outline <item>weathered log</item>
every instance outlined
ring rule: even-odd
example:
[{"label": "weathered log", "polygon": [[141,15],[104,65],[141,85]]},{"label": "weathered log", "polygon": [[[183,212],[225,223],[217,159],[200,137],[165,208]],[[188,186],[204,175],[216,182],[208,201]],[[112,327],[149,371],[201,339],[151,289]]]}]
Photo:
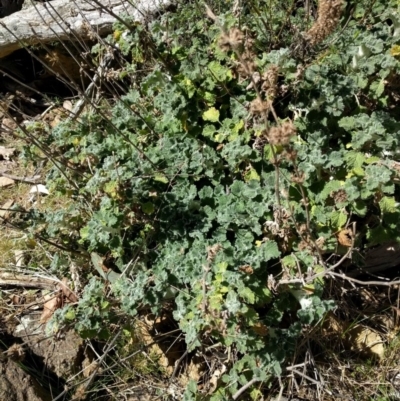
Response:
[{"label": "weathered log", "polygon": [[373,274],[379,273],[386,270],[400,266],[400,244],[394,241],[391,241],[370,250],[366,253],[364,258],[365,262],[363,266],[355,270],[346,273],[347,276],[352,277],[356,277],[366,273]]},{"label": "weathered log", "polygon": [[168,0],[68,0],[56,0],[40,4],[35,4],[0,20],[0,58],[4,57],[25,45],[36,45],[50,42],[81,39],[85,40],[93,38],[94,34],[103,36],[112,31],[112,27],[118,16],[128,15],[136,21],[143,21],[146,16],[155,12],[171,1]]},{"label": "weathered log", "polygon": [[0,287],[5,286],[12,286],[30,288],[34,288],[49,289],[54,290],[55,286],[59,283],[59,280],[55,280],[49,277],[49,278],[25,275],[6,272],[0,272]]}]

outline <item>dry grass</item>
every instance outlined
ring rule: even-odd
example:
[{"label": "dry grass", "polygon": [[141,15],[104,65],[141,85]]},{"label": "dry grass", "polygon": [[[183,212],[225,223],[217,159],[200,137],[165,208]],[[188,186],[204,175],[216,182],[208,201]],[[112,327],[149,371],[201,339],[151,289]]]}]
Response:
[{"label": "dry grass", "polygon": [[400,380],[396,383],[393,378],[400,375],[400,340],[397,334],[399,327],[397,302],[399,297],[399,289],[353,287],[348,284],[335,281],[330,283],[330,299],[335,299],[338,306],[334,312],[329,314],[319,325],[308,332],[297,346],[297,352],[283,382],[285,389],[284,394],[302,397],[307,400],[331,401],[336,400],[368,400],[387,401],[400,399]]},{"label": "dry grass", "polygon": [[[36,227],[34,233],[24,230],[22,222],[27,218],[27,211],[34,210],[39,213],[44,213],[54,210],[61,210],[67,208],[71,200],[67,197],[51,193],[47,195],[29,193],[36,186],[31,183],[17,180],[11,187],[0,187],[0,207],[7,202],[13,202],[9,209],[18,208],[22,212],[9,211],[0,218],[1,229],[0,234],[0,268],[16,268],[15,252],[23,251],[27,260],[36,262],[30,264],[29,269],[45,260],[47,265],[52,258],[50,254],[46,252],[38,239],[45,225]],[[15,148],[17,152],[8,160],[0,160],[0,170],[10,175],[22,178],[37,176],[41,177],[38,183],[45,184],[45,178],[52,166],[52,162],[47,162],[46,156],[36,147],[35,152],[40,160],[42,160],[41,167],[36,168],[31,160],[28,164],[21,157],[24,148],[30,141],[25,139],[15,130],[15,134],[3,132],[0,138],[0,145],[9,148]],[[52,117],[52,121],[56,121],[60,113],[55,113]],[[40,135],[43,140],[46,133],[43,130]]]}]

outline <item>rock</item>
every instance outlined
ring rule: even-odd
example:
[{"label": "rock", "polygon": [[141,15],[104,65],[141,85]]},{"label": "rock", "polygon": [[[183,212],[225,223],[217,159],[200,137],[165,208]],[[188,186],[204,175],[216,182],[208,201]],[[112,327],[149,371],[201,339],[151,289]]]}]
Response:
[{"label": "rock", "polygon": [[84,341],[72,330],[66,332],[58,340],[53,337],[48,338],[45,332],[45,325],[40,323],[40,315],[32,314],[23,317],[20,324],[14,330],[14,336],[21,338],[35,355],[43,358],[46,368],[59,377],[65,378],[77,373],[80,369],[84,356],[83,350],[84,346]]},{"label": "rock", "polygon": [[0,363],[0,400],[9,401],[51,401],[52,399],[51,395],[44,390],[40,385],[37,380],[21,369],[15,362],[9,360],[4,363]]}]

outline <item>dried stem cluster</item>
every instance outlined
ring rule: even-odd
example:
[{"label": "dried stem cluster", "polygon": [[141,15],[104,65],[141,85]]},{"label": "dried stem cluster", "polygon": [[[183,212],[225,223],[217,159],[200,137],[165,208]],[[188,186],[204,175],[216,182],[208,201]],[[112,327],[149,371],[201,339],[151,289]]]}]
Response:
[{"label": "dried stem cluster", "polygon": [[342,0],[319,0],[318,5],[318,18],[309,30],[307,31],[306,36],[307,39],[311,45],[315,45],[320,43],[332,33],[336,28],[339,23],[342,12],[344,1]]}]

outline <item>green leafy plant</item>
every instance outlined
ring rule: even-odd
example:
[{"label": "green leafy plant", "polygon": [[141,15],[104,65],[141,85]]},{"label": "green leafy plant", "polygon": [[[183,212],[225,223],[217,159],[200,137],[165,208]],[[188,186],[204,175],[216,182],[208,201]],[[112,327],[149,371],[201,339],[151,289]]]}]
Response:
[{"label": "green leafy plant", "polygon": [[[314,20],[303,7],[288,1],[249,1],[238,12],[227,2],[213,1],[205,8],[196,2],[190,8],[183,2],[145,27],[137,24],[128,29],[119,22],[111,39],[129,60],[122,76],[129,81],[129,90],[110,107],[85,114],[79,123],[69,121],[58,126],[51,133],[52,147],[61,148],[71,167],[65,171],[54,169],[49,176],[49,185],[72,201],[70,211],[49,210],[45,218],[46,227],[43,236],[59,238],[67,227],[72,230],[68,241],[84,250],[107,256],[108,267],[118,274],[109,295],[104,292],[104,282],[91,278],[77,306],[58,313],[54,321],[75,321],[76,328],[83,336],[106,336],[102,322],[111,320],[110,302],[125,314],[136,315],[143,307],[159,312],[165,300],[174,300],[173,315],[184,335],[188,350],[202,353],[213,344],[232,355],[212,400],[235,399],[249,381],[268,383],[280,374],[304,329],[317,323],[334,305],[322,297],[324,277],[348,257],[356,245],[360,251],[399,237],[398,189],[399,129],[396,77],[399,72],[397,36],[393,32],[393,13],[397,13],[396,3],[358,1],[348,16],[342,0],[327,11],[327,1],[319,0],[318,15]],[[186,400],[200,398],[201,390],[191,381],[184,396]]]}]

